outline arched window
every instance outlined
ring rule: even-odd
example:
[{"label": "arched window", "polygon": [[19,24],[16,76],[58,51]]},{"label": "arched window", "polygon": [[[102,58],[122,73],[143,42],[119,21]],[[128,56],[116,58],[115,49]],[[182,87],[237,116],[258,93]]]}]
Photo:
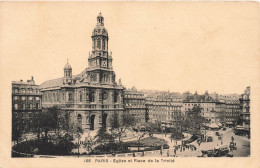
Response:
[{"label": "arched window", "polygon": [[69,93],[69,101],[72,101],[73,100],[72,93]]},{"label": "arched window", "polygon": [[81,103],[82,101],[82,92],[79,93],[79,99]]},{"label": "arched window", "polygon": [[78,114],[77,116],[77,120],[78,124],[82,124],[82,118],[81,114]]},{"label": "arched window", "polygon": [[95,102],[95,94],[92,90],[92,92],[90,92],[90,97],[89,95],[90,101],[91,102]]},{"label": "arched window", "polygon": [[59,99],[60,94],[58,92],[56,96],[57,96],[57,102],[61,101],[59,100],[60,98]]},{"label": "arched window", "polygon": [[100,49],[101,47],[101,42],[99,38],[97,41],[97,48]]},{"label": "arched window", "polygon": [[56,102],[56,97],[54,92],[53,95],[53,102]]},{"label": "arched window", "polygon": [[21,90],[21,93],[25,93],[25,89],[23,87]]},{"label": "arched window", "polygon": [[115,92],[114,95],[114,102],[118,102],[118,92]]},{"label": "arched window", "polygon": [[106,43],[105,39],[103,40],[102,49],[105,50],[105,41]]}]

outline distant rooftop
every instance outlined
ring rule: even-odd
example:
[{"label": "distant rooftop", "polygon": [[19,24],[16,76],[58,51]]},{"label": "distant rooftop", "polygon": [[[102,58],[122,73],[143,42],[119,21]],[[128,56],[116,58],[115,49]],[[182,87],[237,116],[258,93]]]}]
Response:
[{"label": "distant rooftop", "polygon": [[12,84],[16,84],[29,85],[35,85],[35,82],[33,76],[32,76],[30,80],[24,81],[22,79],[19,81],[12,81]]}]

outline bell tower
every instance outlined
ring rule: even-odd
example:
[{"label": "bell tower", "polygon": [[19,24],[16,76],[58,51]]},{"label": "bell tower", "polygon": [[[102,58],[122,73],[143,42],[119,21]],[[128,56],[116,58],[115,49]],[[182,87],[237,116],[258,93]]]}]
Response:
[{"label": "bell tower", "polygon": [[70,85],[72,82],[72,68],[70,64],[69,65],[68,60],[67,58],[67,63],[64,67],[64,73],[63,84],[68,85]]},{"label": "bell tower", "polygon": [[112,64],[112,53],[108,54],[108,42],[109,38],[108,33],[105,27],[104,26],[104,18],[100,12],[97,18],[97,22],[96,26],[93,31],[91,36],[92,40],[92,50],[90,54],[89,53],[88,64],[88,74],[90,77],[90,82],[108,84],[113,84],[115,81],[115,75],[113,71]]}]

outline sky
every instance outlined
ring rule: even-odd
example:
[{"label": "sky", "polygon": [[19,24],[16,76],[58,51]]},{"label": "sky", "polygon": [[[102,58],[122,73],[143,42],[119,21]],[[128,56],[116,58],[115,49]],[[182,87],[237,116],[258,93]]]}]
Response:
[{"label": "sky", "polygon": [[88,67],[87,59],[92,46],[91,35],[96,23],[96,18],[100,11],[104,18],[104,23],[109,35],[109,51],[112,51],[113,65],[117,80],[121,78],[123,85],[130,89],[133,85],[138,89],[168,90],[174,92],[182,92],[186,91],[204,93],[207,89],[210,93],[215,92],[224,94],[235,93],[241,94],[247,86],[253,86],[260,82],[260,65],[259,56],[260,28],[258,6],[255,2],[163,2],[54,2],[33,2],[7,3],[3,2],[1,6],[0,23],[0,50],[1,78],[10,85],[11,81],[26,80],[34,76],[35,82],[40,84],[47,80],[63,77],[63,70],[68,58],[72,68],[73,75],[78,74]]}]

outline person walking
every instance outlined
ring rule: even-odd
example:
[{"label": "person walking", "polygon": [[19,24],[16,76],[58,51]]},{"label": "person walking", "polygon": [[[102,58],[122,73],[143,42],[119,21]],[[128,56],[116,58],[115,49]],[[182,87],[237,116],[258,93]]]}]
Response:
[{"label": "person walking", "polygon": [[135,153],[133,151],[133,157],[135,157]]},{"label": "person walking", "polygon": [[169,148],[167,151],[167,157],[169,157]]},{"label": "person walking", "polygon": [[232,143],[234,141],[234,137],[232,135],[231,139]]}]

